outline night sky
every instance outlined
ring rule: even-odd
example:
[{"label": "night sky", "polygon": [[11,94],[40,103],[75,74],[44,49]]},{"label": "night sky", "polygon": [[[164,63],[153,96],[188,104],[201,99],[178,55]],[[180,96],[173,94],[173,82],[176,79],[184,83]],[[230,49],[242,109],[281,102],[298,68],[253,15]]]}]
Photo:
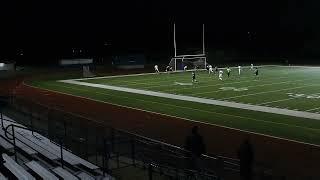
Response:
[{"label": "night sky", "polygon": [[63,56],[69,52],[71,48],[83,48],[90,49],[91,55],[99,55],[103,50],[105,42],[111,44],[112,48],[125,50],[132,49],[139,49],[145,52],[162,52],[167,53],[172,50],[172,23],[176,22],[181,42],[189,38],[191,42],[182,42],[191,46],[198,46],[197,37],[201,38],[201,26],[203,22],[206,26],[206,43],[209,49],[234,49],[238,51],[244,51],[250,48],[252,53],[258,54],[293,55],[299,54],[313,56],[318,54],[320,35],[320,27],[319,23],[320,13],[320,2],[313,0],[304,1],[300,0],[280,0],[250,1],[242,0],[204,1],[200,0],[194,1],[186,0],[182,1],[138,1],[134,0],[128,1],[119,0],[115,1],[79,1],[73,0],[57,1],[0,1],[1,25],[1,58],[10,57],[22,48],[25,54],[29,54],[41,56],[45,54],[55,57]]}]

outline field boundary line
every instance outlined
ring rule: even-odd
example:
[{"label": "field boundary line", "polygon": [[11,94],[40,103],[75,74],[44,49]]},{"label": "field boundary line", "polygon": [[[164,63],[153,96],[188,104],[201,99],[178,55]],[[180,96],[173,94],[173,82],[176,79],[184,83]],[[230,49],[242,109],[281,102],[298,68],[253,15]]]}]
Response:
[{"label": "field boundary line", "polygon": [[[242,119],[248,119],[254,121],[272,124],[276,124],[286,126],[298,128],[311,130],[314,131],[320,131],[320,129],[311,128],[307,127],[300,126],[277,122],[261,120],[249,117],[242,116],[229,114],[218,112],[203,110],[195,108],[191,108],[189,107],[176,105],[165,103],[147,100],[140,99],[131,97],[115,95],[109,93],[99,92],[92,92],[94,93],[102,95],[117,97],[139,101],[141,101],[150,103],[163,105],[180,108],[202,112],[213,114],[218,114],[218,115],[234,117]],[[53,86],[60,87],[70,89],[78,91],[90,92],[90,90],[82,89],[74,87],[62,86],[64,85],[62,85],[53,84],[49,86]]]},{"label": "field boundary line", "polygon": [[[131,109],[148,113],[156,114],[169,117],[180,119],[192,122],[203,124],[211,126],[219,127],[227,129],[233,130],[250,134],[258,135],[286,141],[291,142],[308,145],[315,147],[320,148],[320,145],[314,144],[296,140],[289,139],[281,137],[274,136],[266,134],[258,133],[230,127],[226,126],[218,125],[206,122],[194,120],[177,116],[161,113],[147,110],[133,107],[117,104],[103,101],[87,97],[75,95],[73,94],[63,92],[50,89],[39,87],[23,83],[25,85],[33,88],[40,89],[56,93],[76,97],[82,99],[84,99],[98,102],[112,105],[125,108]],[[157,141],[162,142],[162,141],[157,140]]]},{"label": "field boundary line", "polygon": [[311,111],[320,109],[320,107],[316,107],[318,108],[314,108],[306,110],[307,111]]},{"label": "field boundary line", "polygon": [[307,112],[290,110],[277,108],[268,107],[262,106],[252,105],[241,103],[230,102],[203,98],[171,94],[151,91],[136,89],[120,87],[107,85],[95,84],[83,82],[81,82],[73,80],[61,80],[57,82],[60,82],[86,86],[106,89],[119,91],[132,93],[145,95],[152,96],[167,98],[171,99],[182,100],[192,102],[197,102],[199,103],[215,105],[229,107],[240,109],[244,109],[248,110],[278,114],[296,117],[297,117],[320,120],[320,114],[313,113]]}]

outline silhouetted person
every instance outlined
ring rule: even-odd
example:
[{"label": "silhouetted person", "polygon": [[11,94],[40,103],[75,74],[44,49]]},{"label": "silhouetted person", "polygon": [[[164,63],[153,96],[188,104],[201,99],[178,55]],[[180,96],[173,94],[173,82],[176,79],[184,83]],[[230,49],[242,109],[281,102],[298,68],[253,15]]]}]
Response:
[{"label": "silhouetted person", "polygon": [[252,146],[248,139],[247,138],[241,145],[238,151],[238,157],[240,160],[240,175],[242,179],[243,180],[251,180],[252,178],[252,168],[254,157],[253,147]]},{"label": "silhouetted person", "polygon": [[195,126],[192,129],[192,131],[191,135],[187,136],[185,144],[185,149],[190,151],[191,153],[191,167],[195,169],[199,168],[199,162],[201,155],[205,153],[206,152],[206,148],[202,137],[198,132],[198,128],[199,127]]}]

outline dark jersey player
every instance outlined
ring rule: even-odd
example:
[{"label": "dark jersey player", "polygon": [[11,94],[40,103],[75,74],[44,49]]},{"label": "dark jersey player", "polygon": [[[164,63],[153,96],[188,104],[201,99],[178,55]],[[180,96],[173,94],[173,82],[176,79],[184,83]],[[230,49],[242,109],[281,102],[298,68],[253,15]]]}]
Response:
[{"label": "dark jersey player", "polygon": [[254,72],[256,77],[258,76],[259,72],[257,67],[256,67]]},{"label": "dark jersey player", "polygon": [[215,66],[214,74],[218,74],[219,69],[217,68],[219,67]]},{"label": "dark jersey player", "polygon": [[192,72],[192,82],[197,82],[196,77],[196,76],[195,72]]}]

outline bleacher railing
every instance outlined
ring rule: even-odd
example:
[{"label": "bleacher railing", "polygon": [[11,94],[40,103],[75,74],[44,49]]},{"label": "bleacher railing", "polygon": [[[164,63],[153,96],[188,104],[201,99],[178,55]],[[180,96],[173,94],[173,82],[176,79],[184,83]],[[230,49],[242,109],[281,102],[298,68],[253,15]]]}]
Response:
[{"label": "bleacher railing", "polygon": [[[188,165],[192,160],[189,152],[182,148],[135,134],[96,123],[90,119],[79,115],[64,111],[59,108],[42,104],[19,97],[15,97],[10,100],[8,108],[16,114],[23,114],[19,119],[29,130],[36,131],[52,140],[60,146],[91,162],[102,168],[103,171],[112,174],[113,171],[130,166],[142,168],[148,171],[148,178],[151,179],[155,173],[171,178],[184,179],[191,179],[195,177],[199,179],[217,179],[226,175],[230,176],[239,177],[239,160],[220,156],[206,155],[201,155],[201,168],[196,170]],[[14,138],[14,129],[17,125],[12,125],[12,134]]]}]

